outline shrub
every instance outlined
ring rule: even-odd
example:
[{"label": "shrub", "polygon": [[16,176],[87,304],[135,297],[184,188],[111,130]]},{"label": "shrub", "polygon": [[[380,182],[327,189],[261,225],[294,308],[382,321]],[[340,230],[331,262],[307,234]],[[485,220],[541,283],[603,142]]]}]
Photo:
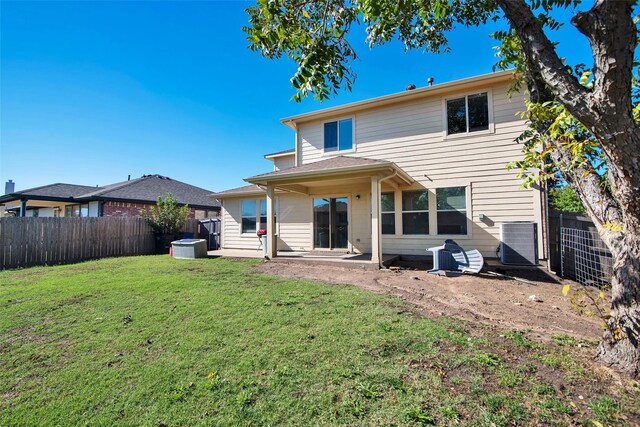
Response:
[{"label": "shrub", "polygon": [[145,219],[148,225],[153,229],[154,233],[167,235],[176,234],[181,230],[188,216],[188,205],[180,206],[177,205],[177,201],[169,192],[166,197],[158,196],[157,205],[152,207],[147,211],[142,211],[142,215]]}]

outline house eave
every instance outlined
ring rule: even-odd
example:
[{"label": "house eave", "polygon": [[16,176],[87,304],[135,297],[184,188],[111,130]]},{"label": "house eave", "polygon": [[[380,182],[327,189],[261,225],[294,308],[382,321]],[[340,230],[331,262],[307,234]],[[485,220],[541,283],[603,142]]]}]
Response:
[{"label": "house eave", "polygon": [[278,158],[288,157],[292,157],[295,156],[295,151],[291,151],[293,152],[274,154],[270,154],[264,155],[264,158],[270,160]]},{"label": "house eave", "polygon": [[481,85],[488,82],[495,83],[509,80],[513,75],[513,70],[507,70],[472,77],[435,85],[369,99],[316,111],[293,116],[286,117],[281,119],[281,123],[290,128],[296,130],[298,124],[311,121],[349,114],[360,111],[387,105],[438,95],[455,90],[463,90],[468,87]]}]

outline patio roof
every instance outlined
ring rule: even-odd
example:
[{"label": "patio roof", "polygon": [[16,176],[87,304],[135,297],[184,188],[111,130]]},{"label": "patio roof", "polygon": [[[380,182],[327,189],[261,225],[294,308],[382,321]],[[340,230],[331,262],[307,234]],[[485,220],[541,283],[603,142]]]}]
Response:
[{"label": "patio roof", "polygon": [[264,155],[264,158],[269,159],[280,157],[291,156],[295,155],[295,149],[294,148],[281,151],[270,153]]},{"label": "patio roof", "polygon": [[265,195],[265,190],[256,185],[251,184],[241,187],[239,187],[210,194],[211,198],[217,199],[227,197],[241,196],[256,195]]},{"label": "patio roof", "polygon": [[386,173],[388,175],[395,173],[394,179],[398,181],[402,184],[410,184],[415,181],[393,162],[382,160],[354,157],[342,156],[335,157],[304,165],[258,175],[244,179],[246,181],[258,185],[264,185],[282,183],[300,183],[323,179],[363,176],[372,176]]}]

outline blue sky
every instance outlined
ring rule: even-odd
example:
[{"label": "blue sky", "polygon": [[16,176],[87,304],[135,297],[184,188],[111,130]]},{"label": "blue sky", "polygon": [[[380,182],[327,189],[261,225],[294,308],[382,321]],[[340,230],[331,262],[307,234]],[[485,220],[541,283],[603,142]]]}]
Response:
[{"label": "blue sky", "polygon": [[[17,190],[58,182],[92,185],[104,185],[155,172],[214,191],[245,185],[243,178],[270,170],[272,164],[262,158],[263,154],[293,147],[294,133],[279,122],[279,118],[404,90],[408,83],[425,86],[427,77],[434,76],[436,84],[493,71],[495,42],[487,36],[502,24],[456,31],[450,38],[452,54],[428,55],[418,51],[405,53],[398,42],[368,50],[362,31],[353,32],[352,42],[360,58],[352,65],[359,76],[353,89],[322,103],[308,99],[300,104],[290,100],[294,92],[289,83],[296,66],[288,60],[270,61],[248,50],[242,27],[248,23],[244,9],[251,3],[238,1],[178,2],[0,2],[0,183],[13,179]],[[569,24],[556,38],[561,41],[559,51],[572,63],[589,61],[588,43]]]}]

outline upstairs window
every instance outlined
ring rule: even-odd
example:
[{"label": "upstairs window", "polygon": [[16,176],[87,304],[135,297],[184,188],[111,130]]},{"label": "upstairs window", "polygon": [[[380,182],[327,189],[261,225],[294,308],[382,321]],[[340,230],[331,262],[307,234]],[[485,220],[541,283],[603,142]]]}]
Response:
[{"label": "upstairs window", "polygon": [[382,234],[395,234],[395,209],[394,192],[382,192],[381,195],[381,228]]},{"label": "upstairs window", "polygon": [[342,120],[324,123],[324,152],[336,151],[351,150],[353,146],[353,133],[352,118]]},{"label": "upstairs window", "polygon": [[436,189],[437,219],[437,228],[438,234],[451,235],[467,235],[466,196],[466,187],[450,187],[448,188],[440,188]]},{"label": "upstairs window", "polygon": [[447,135],[472,132],[485,130],[489,130],[488,92],[484,92],[453,99],[448,99],[446,102],[447,126]]}]

